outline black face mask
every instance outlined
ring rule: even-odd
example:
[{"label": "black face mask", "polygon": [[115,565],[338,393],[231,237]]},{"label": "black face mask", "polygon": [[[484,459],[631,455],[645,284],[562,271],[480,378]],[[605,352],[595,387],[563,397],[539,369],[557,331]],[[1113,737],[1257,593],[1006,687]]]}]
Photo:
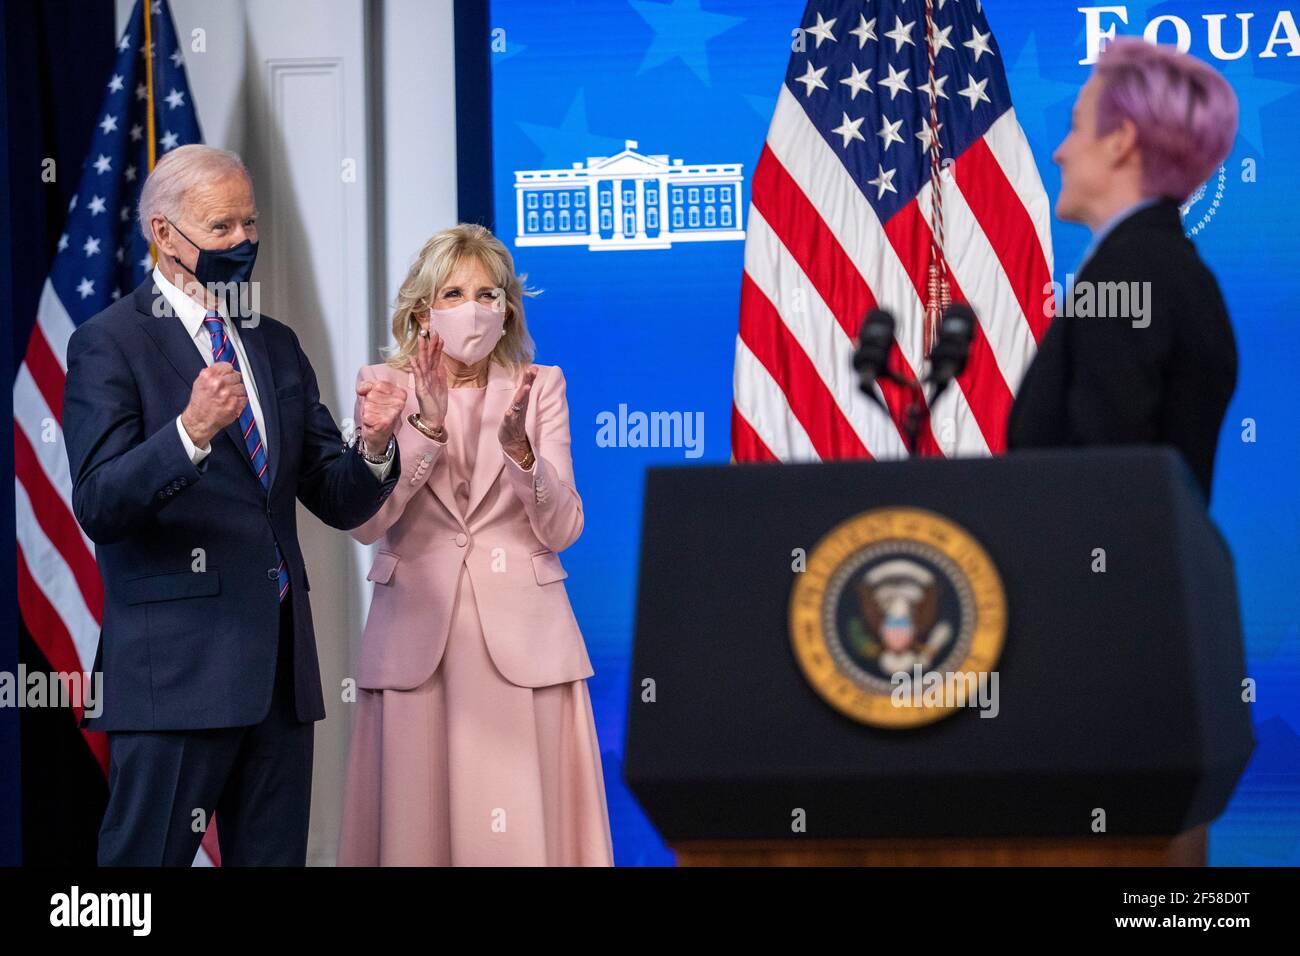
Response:
[{"label": "black face mask", "polygon": [[258,243],[247,239],[231,248],[216,250],[203,249],[191,240],[169,218],[168,221],[177,232],[200,252],[192,273],[201,285],[207,286],[247,282],[251,275],[257,255]]}]

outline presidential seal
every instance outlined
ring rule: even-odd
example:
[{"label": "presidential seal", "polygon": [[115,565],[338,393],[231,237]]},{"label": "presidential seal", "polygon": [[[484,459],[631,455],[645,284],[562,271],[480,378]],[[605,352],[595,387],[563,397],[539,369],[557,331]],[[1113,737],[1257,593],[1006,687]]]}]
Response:
[{"label": "presidential seal", "polygon": [[897,694],[904,674],[909,682],[975,681],[992,670],[1003,647],[1007,620],[1005,592],[998,571],[981,545],[961,527],[934,512],[909,508],[886,508],[865,512],[833,528],[810,552],[805,571],[796,575],[789,608],[793,652],[810,685],[833,708],[862,723],[891,729],[929,724],[953,712],[959,706],[923,700],[918,693]]}]

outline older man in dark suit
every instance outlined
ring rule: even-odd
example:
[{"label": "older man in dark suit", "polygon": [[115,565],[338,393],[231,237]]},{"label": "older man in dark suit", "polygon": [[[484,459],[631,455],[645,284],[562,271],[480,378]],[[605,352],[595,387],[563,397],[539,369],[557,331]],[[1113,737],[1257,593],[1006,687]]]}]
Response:
[{"label": "older man in dark suit", "polygon": [[1061,219],[1087,224],[1094,238],[1022,384],[1009,419],[1008,447],[1163,444],[1179,449],[1208,501],[1219,432],[1236,382],[1236,351],[1231,326],[1217,283],[1182,230],[1179,206],[1219,165],[1229,153],[1237,125],[1237,101],[1229,84],[1209,66],[1183,53],[1123,37],[1108,46],[1075,103],[1071,131],[1054,155],[1063,177],[1056,210]]},{"label": "older man in dark suit", "polygon": [[314,371],[290,328],[266,316],[235,316],[224,292],[246,291],[257,249],[257,212],[250,178],[237,156],[211,147],[186,145],[161,159],[141,191],[139,223],[157,252],[157,267],[143,284],[79,327],[70,339],[63,418],[77,519],[93,542],[106,590],[103,623],[95,670],[104,674],[103,712],[84,725],[110,734],[110,797],[98,844],[101,865],[189,865],[214,810],[224,864],[303,865],[306,853],[314,723],[325,716],[308,594],[310,586],[297,536],[295,498],[332,527],[351,530],[377,513],[402,469],[393,435],[406,398],[403,389],[378,382],[361,391],[362,420],[355,445],[347,447],[320,397]]}]

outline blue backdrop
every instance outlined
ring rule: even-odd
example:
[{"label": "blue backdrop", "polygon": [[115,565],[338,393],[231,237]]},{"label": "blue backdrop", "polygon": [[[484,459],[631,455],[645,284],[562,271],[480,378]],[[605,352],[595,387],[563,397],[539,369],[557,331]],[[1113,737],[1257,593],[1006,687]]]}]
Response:
[{"label": "blue backdrop", "polygon": [[[552,217],[551,239],[580,222],[573,198],[517,207],[516,171],[572,171],[592,157],[613,156],[632,139],[638,152],[685,164],[742,164],[742,211],[748,209],[748,180],[760,152],[804,5],[803,0],[492,0],[492,116],[496,230],[540,294],[527,305],[540,362],[563,366],[568,380],[575,469],[586,512],[585,534],[565,556],[569,591],[597,671],[591,683],[619,865],[671,861],[621,780],[643,473],[647,465],[728,460],[731,381],[744,242],[732,239],[672,243],[667,249],[589,249],[586,244],[528,244],[529,213]],[[1300,146],[1300,41],[1289,13],[1270,3],[1182,2],[1120,4],[1127,21],[1115,13],[1084,14],[1072,0],[987,0],[983,6],[1004,57],[1014,103],[1053,202],[1060,185],[1050,154],[1067,132],[1071,103],[1086,77],[1086,17],[1135,35],[1155,24],[1164,43],[1186,28],[1193,53],[1215,64],[1233,84],[1241,101],[1241,129],[1230,159],[1186,212],[1185,224],[1220,281],[1234,322],[1240,355],[1239,386],[1223,429],[1212,511],[1237,560],[1250,672],[1260,687],[1255,716],[1258,751],[1228,810],[1211,831],[1212,863],[1293,865],[1300,861],[1300,744],[1297,737],[1300,510],[1294,484],[1300,461],[1300,426],[1285,406],[1300,345],[1300,269],[1286,230],[1300,178],[1291,159]],[[702,457],[686,448],[626,447],[598,440],[603,413],[616,416],[631,412],[673,411],[703,416]],[[1073,270],[1089,238],[1083,227],[1053,223],[1056,280]],[[1255,441],[1243,440],[1247,418],[1254,423]],[[1223,27],[1215,50],[1213,24]]]}]

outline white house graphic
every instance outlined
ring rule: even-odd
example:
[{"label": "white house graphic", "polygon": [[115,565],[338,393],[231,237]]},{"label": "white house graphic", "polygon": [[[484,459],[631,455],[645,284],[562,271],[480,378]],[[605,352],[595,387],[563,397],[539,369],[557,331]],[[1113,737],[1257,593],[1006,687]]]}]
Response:
[{"label": "white house graphic", "polygon": [[638,153],[636,140],[625,140],[625,149],[611,157],[588,157],[585,163],[575,162],[570,169],[515,171],[517,218],[516,246],[587,245],[590,250],[664,249],[676,242],[734,240],[744,239],[741,214],[742,164],[683,165],[680,159]]}]

